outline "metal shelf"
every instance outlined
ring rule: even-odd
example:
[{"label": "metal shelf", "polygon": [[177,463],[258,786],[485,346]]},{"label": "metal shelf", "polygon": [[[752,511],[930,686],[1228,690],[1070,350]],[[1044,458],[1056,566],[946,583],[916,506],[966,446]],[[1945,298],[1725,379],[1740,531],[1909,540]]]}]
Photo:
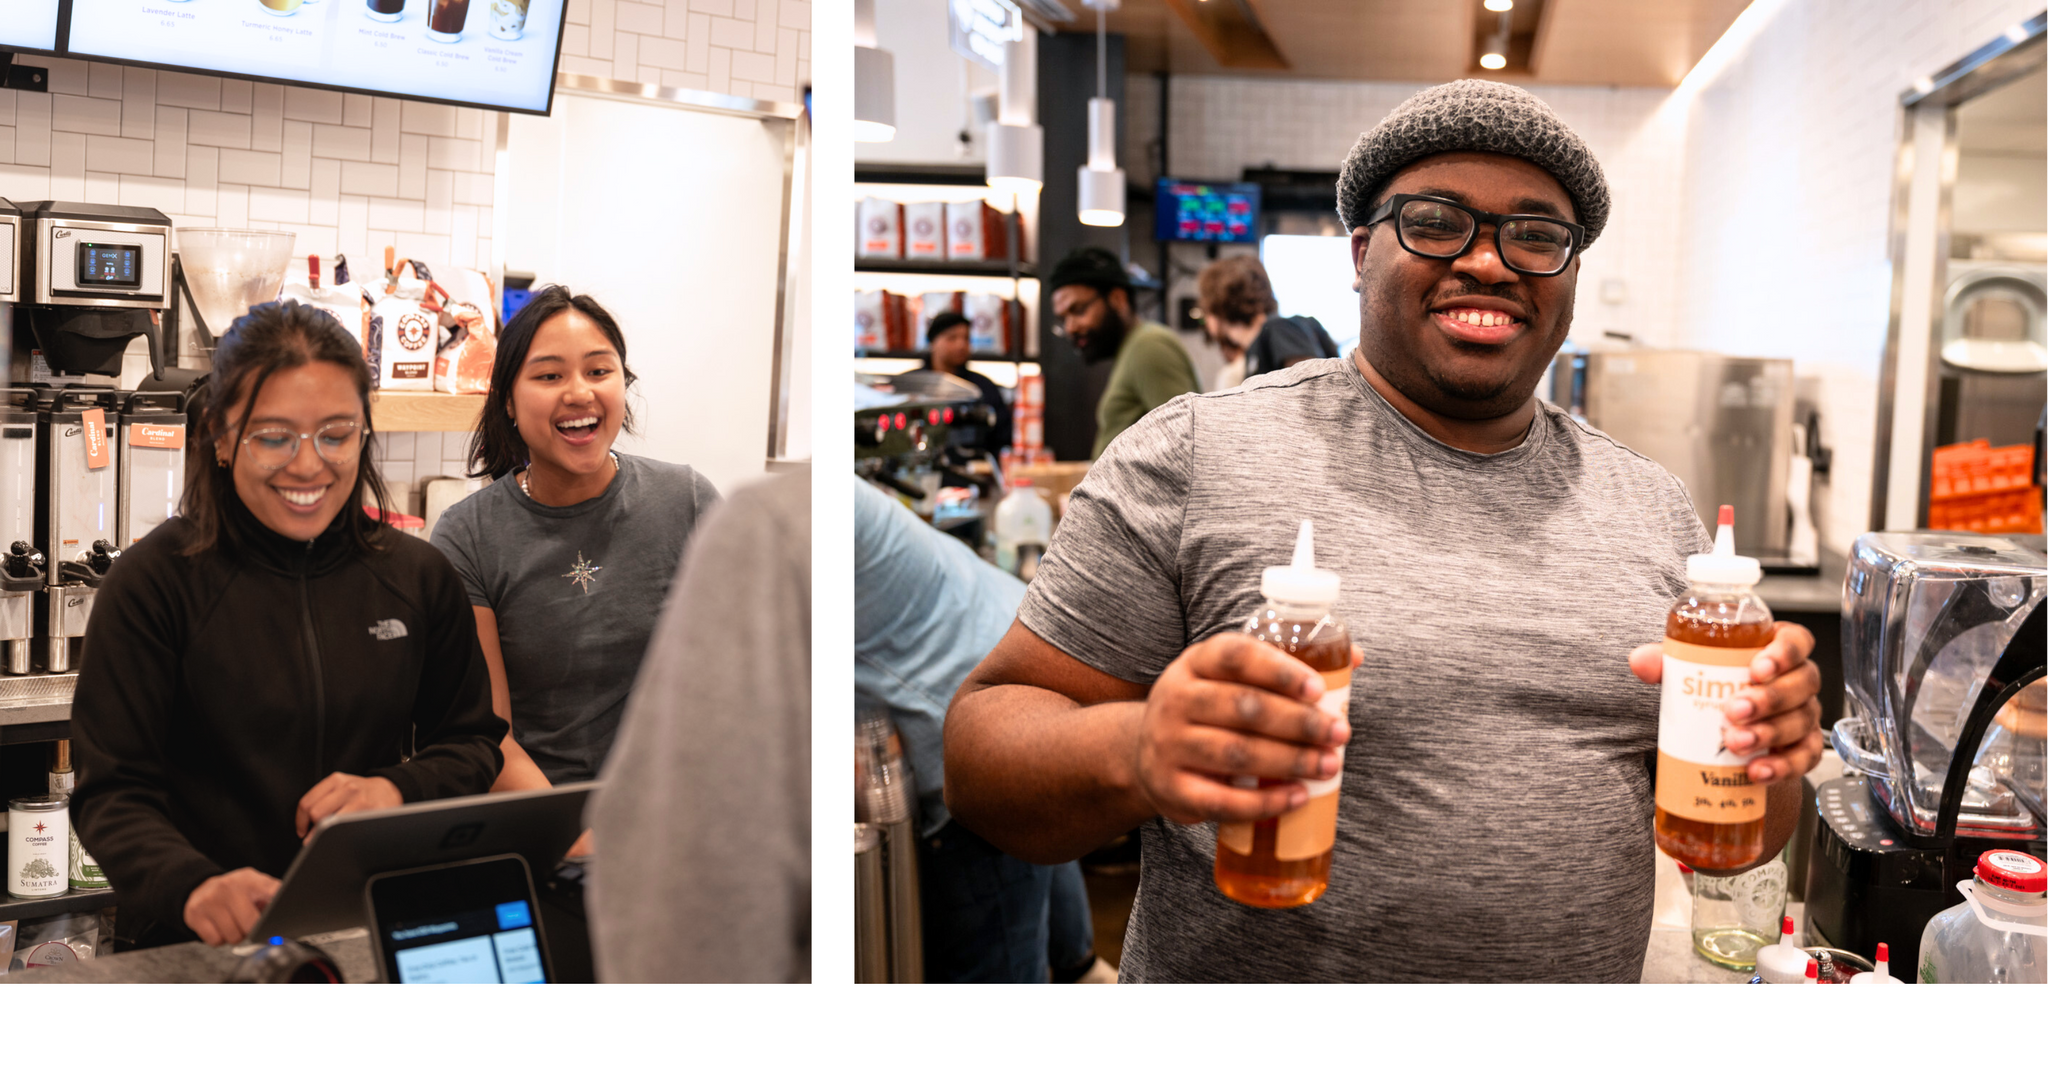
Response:
[{"label": "metal shelf", "polygon": [[14,677],[0,677],[0,746],[54,740],[68,736],[71,703],[78,675],[73,672],[55,675],[45,674]]},{"label": "metal shelf", "polygon": [[1035,265],[1027,262],[987,261],[957,261],[856,258],[854,271],[941,275],[1001,277],[1033,277],[1036,273]]},{"label": "metal shelf", "polygon": [[[916,351],[872,350],[864,351],[856,347],[853,355],[857,359],[912,359],[921,360],[928,356],[928,352]],[[1038,360],[1025,355],[990,352],[976,352],[969,355],[968,361],[1001,362],[1023,362]]]},{"label": "metal shelf", "polygon": [[66,894],[43,898],[23,899],[0,895],[0,920],[12,921],[41,919],[65,914],[94,912],[117,905],[117,895],[110,889],[84,891],[71,891]]}]

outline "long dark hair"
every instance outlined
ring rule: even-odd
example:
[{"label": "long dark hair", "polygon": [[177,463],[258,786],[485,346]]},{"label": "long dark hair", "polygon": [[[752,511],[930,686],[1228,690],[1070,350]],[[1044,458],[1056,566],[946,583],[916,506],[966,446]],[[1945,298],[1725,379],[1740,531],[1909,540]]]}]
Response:
[{"label": "long dark hair", "polygon": [[[532,295],[529,301],[506,323],[499,336],[489,393],[471,442],[468,476],[501,479],[528,461],[528,450],[509,413],[512,392],[525,363],[534,338],[541,326],[555,316],[573,309],[589,318],[602,331],[617,354],[627,388],[638,379],[626,362],[626,342],[614,318],[593,297],[572,294],[566,287],[550,286]],[[622,418],[622,432],[635,432],[634,411],[628,402]]]},{"label": "long dark hair", "polygon": [[[183,552],[193,556],[223,543],[233,546],[236,532],[227,524],[231,504],[238,502],[231,463],[219,466],[215,445],[224,438],[232,439],[237,454],[254,404],[269,379],[278,372],[323,360],[347,370],[363,407],[365,431],[356,482],[340,515],[358,550],[374,550],[382,523],[358,508],[367,497],[384,514],[389,496],[374,461],[375,446],[369,399],[371,385],[361,346],[330,313],[289,300],[256,306],[234,321],[219,343],[205,389],[193,399],[186,477],[180,512],[191,528]],[[232,402],[245,395],[249,402],[232,429],[227,426]]]}]

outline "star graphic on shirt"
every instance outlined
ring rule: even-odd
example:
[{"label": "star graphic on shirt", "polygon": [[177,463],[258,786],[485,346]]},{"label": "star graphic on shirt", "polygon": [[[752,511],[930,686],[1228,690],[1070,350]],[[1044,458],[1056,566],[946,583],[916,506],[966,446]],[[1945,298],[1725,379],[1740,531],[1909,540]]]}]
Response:
[{"label": "star graphic on shirt", "polygon": [[569,579],[572,585],[580,585],[587,596],[589,590],[589,583],[594,580],[596,572],[602,568],[585,560],[580,550],[576,561],[569,572],[561,576]]}]

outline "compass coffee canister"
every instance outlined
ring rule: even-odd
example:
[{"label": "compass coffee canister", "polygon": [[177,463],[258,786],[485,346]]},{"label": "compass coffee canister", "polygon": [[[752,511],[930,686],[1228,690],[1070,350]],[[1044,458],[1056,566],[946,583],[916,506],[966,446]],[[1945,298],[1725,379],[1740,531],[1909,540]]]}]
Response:
[{"label": "compass coffee canister", "polygon": [[7,869],[7,895],[17,898],[42,898],[65,894],[69,888],[69,833],[68,798],[60,794],[16,799],[9,802]]}]

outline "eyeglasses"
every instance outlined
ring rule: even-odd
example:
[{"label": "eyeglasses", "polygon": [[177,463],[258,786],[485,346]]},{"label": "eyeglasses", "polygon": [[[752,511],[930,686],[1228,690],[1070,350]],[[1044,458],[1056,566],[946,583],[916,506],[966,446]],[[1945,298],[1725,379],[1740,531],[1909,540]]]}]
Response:
[{"label": "eyeglasses", "polygon": [[1069,307],[1065,313],[1056,315],[1056,322],[1050,330],[1055,337],[1064,339],[1069,337],[1070,332],[1067,326],[1068,321],[1079,318],[1105,299],[1099,293],[1092,298]]},{"label": "eyeglasses", "polygon": [[1395,194],[1371,213],[1365,223],[1368,228],[1395,216],[1398,240],[1407,252],[1430,259],[1449,260],[1463,256],[1473,245],[1480,223],[1493,224],[1495,246],[1504,264],[1517,273],[1534,276],[1554,276],[1564,271],[1584,240],[1584,229],[1576,224],[1544,216],[1494,214],[1473,209],[1443,198],[1416,194]]},{"label": "eyeglasses", "polygon": [[330,464],[339,466],[348,465],[358,459],[366,433],[357,421],[347,420],[327,423],[312,433],[300,433],[288,428],[266,427],[251,431],[239,441],[247,451],[253,464],[264,470],[277,470],[289,465],[296,456],[302,442],[310,439],[318,456]]}]

